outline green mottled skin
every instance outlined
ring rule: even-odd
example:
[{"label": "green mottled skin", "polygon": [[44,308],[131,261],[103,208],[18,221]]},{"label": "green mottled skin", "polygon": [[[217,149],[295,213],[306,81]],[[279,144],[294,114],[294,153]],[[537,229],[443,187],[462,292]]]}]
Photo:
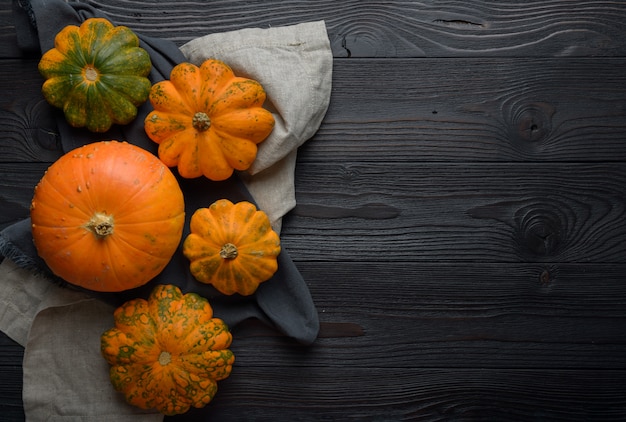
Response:
[{"label": "green mottled skin", "polygon": [[69,124],[75,127],[84,127],[93,132],[105,132],[114,124],[128,124],[137,116],[137,106],[146,101],[152,84],[147,77],[151,69],[151,61],[147,52],[139,46],[139,40],[131,30],[123,26],[115,27],[105,19],[95,18],[86,20],[80,27],[69,25],[57,34],[54,48],[45,53],[39,63],[39,71],[45,79],[42,90],[44,96],[51,105],[62,109]]},{"label": "green mottled skin", "polygon": [[208,301],[194,293],[183,294],[175,285],[158,285],[147,300],[137,299],[127,302],[114,312],[115,327],[105,332],[101,338],[102,355],[111,366],[110,377],[114,388],[123,393],[129,403],[144,409],[156,409],[163,414],[170,415],[184,413],[192,407],[202,407],[209,403],[217,392],[217,382],[229,376],[234,362],[234,354],[228,349],[233,338],[223,321],[212,317],[212,310]]}]

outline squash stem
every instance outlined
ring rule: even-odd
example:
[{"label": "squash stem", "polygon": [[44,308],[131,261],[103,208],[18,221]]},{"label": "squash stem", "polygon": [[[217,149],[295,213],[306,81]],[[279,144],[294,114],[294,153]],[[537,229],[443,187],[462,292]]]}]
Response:
[{"label": "squash stem", "polygon": [[238,253],[237,246],[231,243],[225,243],[221,248],[219,253],[221,258],[226,259],[233,259],[237,257]]},{"label": "squash stem", "polygon": [[205,131],[209,129],[211,125],[211,121],[209,117],[206,113],[202,112],[198,112],[196,113],[195,113],[192,119],[192,124],[195,129],[201,132]]},{"label": "squash stem", "polygon": [[98,212],[93,215],[93,217],[85,224],[85,228],[90,231],[99,239],[104,238],[112,234],[114,229],[114,220],[112,215],[108,215],[103,213]]},{"label": "squash stem", "polygon": [[163,367],[171,362],[171,355],[170,353],[166,351],[162,351],[159,356],[158,359],[158,361]]},{"label": "squash stem", "polygon": [[84,73],[87,80],[87,81],[92,82],[96,81],[98,78],[98,72],[94,67],[88,66],[87,68],[86,66]]}]

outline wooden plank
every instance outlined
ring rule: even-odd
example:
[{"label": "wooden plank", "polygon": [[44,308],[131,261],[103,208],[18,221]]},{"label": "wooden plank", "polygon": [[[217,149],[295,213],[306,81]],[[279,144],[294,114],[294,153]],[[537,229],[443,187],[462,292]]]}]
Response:
[{"label": "wooden plank", "polygon": [[[494,421],[518,421],[541,420],[564,421],[621,420],[626,412],[626,402],[623,397],[623,386],[626,381],[626,373],[622,371],[561,371],[557,370],[493,371],[478,368],[469,370],[415,370],[403,368],[383,369],[375,367],[356,370],[336,368],[304,368],[296,371],[293,367],[260,368],[242,368],[220,384],[216,398],[210,405],[206,419],[194,419],[195,411],[178,418],[166,418],[170,421],[219,420],[324,421],[398,421],[405,420],[438,421],[446,420],[463,421],[487,420]],[[287,379],[286,373],[294,374]]]},{"label": "wooden plank", "polygon": [[[308,284],[320,315],[322,327],[317,346],[308,351],[303,365],[424,368],[559,369],[626,369],[626,335],[623,331],[626,315],[626,287],[623,282],[626,266],[613,264],[492,264],[485,262],[462,263],[368,262],[298,262],[297,265]],[[250,359],[252,351],[262,349],[263,339],[257,339],[258,345],[239,355],[244,360]],[[281,359],[283,351],[277,351],[277,362]]]},{"label": "wooden plank", "polygon": [[23,355],[23,348],[9,338],[2,332],[0,332],[0,412],[3,421],[24,421],[24,415],[21,392],[22,388],[22,371],[21,366]]},{"label": "wooden plank", "polygon": [[171,39],[180,45],[200,35],[236,30],[247,27],[272,27],[316,20],[326,20],[335,57],[384,57],[539,56],[621,56],[626,52],[626,44],[623,34],[626,27],[626,4],[619,2],[594,1],[576,2],[555,0],[535,3],[506,1],[482,2],[449,1],[444,3],[431,0],[422,2],[398,1],[337,2],[329,0],[310,1],[221,0],[208,3],[167,1],[159,3],[159,7],[149,0],[90,0],[85,2],[106,13],[113,19],[147,35]]},{"label": "wooden plank", "polygon": [[[592,420],[619,420],[626,412],[626,401],[623,396],[623,386],[626,382],[626,370],[576,370],[553,368],[539,369],[429,368],[418,368],[421,356],[411,358],[411,350],[405,350],[406,362],[414,362],[410,367],[393,366],[391,357],[377,356],[379,365],[369,366],[358,358],[367,357],[369,350],[376,352],[376,345],[353,355],[351,361],[331,358],[323,365],[313,367],[306,348],[278,346],[267,341],[260,348],[254,336],[237,338],[233,346],[242,349],[256,347],[256,354],[237,354],[238,361],[231,377],[221,382],[217,396],[207,409],[211,420],[297,420],[308,421],[331,420],[417,420],[432,421],[444,419],[465,420],[485,419],[510,421],[536,419],[579,421]],[[3,376],[1,380],[3,421],[24,421],[19,388],[14,387],[21,384],[21,370],[14,365],[0,366]],[[20,351],[0,334],[0,362],[17,361]],[[193,421],[198,412],[192,411],[182,417],[165,419],[169,421]],[[386,338],[378,337],[379,344],[385,342]],[[279,351],[292,350],[287,356]],[[10,357],[12,348],[18,351]],[[334,350],[346,348],[338,345]]]},{"label": "wooden plank", "polygon": [[[389,264],[370,262],[315,263],[295,262],[309,285],[322,322],[320,337],[314,347],[306,351],[307,359],[300,362],[304,366],[364,366],[422,368],[448,367],[505,369],[518,368],[600,369],[607,366],[625,370],[626,335],[623,331],[626,301],[626,287],[623,283],[624,264],[492,264],[486,263],[446,264],[399,262],[395,272]],[[280,339],[276,332],[257,324],[234,327],[237,353],[247,365],[271,366],[282,360],[292,361],[293,345],[290,340]],[[255,353],[266,347],[284,350],[273,350],[275,363],[265,362],[265,358],[255,359]]]},{"label": "wooden plank", "polygon": [[44,99],[41,90],[43,80],[37,69],[38,60],[34,59],[24,60],[0,60],[0,90],[5,93],[0,99],[0,122],[2,129],[0,133],[0,162],[46,162],[50,163],[60,156],[60,141],[56,127],[55,117],[57,113]]},{"label": "wooden plank", "polygon": [[[210,408],[213,419],[319,420],[323,418],[349,420],[418,417],[431,421],[439,417],[510,417],[506,420],[520,420],[539,415],[546,418],[577,420],[616,418],[626,410],[621,387],[625,381],[624,355],[626,339],[623,335],[625,291],[621,278],[625,267],[573,265],[550,267],[550,276],[544,276],[545,265],[423,265],[406,263],[389,279],[389,265],[373,263],[298,263],[316,298],[322,320],[322,335],[313,347],[302,347],[255,323],[235,328],[233,348],[238,362],[232,377],[220,384],[220,392]],[[17,362],[19,352],[7,357],[11,349],[2,347],[3,360]],[[20,372],[15,366],[8,365],[7,374]],[[347,328],[361,326],[361,331]]]},{"label": "wooden plank", "polygon": [[[578,359],[595,361],[599,369],[562,369],[576,353],[576,339],[563,344],[558,338],[553,340],[552,353],[556,365],[550,368],[550,360],[542,368],[527,367],[523,356],[533,356],[538,363],[543,356],[535,350],[521,347],[517,354],[523,358],[510,368],[498,369],[482,368],[473,357],[482,352],[484,362],[499,358],[508,341],[504,339],[491,344],[486,340],[475,339],[474,354],[457,349],[454,358],[449,362],[450,351],[435,359],[441,365],[428,368],[438,351],[432,351],[431,359],[421,348],[430,349],[430,343],[416,340],[414,335],[425,326],[415,326],[404,334],[404,345],[395,342],[399,336],[387,335],[376,330],[366,330],[367,344],[359,338],[342,341],[321,338],[313,348],[304,348],[268,335],[264,330],[249,329],[247,333],[235,331],[234,350],[238,360],[233,376],[220,384],[220,392],[210,408],[212,417],[217,420],[261,418],[275,420],[317,420],[321,417],[342,419],[375,420],[380,417],[419,417],[428,420],[447,415],[459,417],[486,416],[497,418],[506,414],[515,420],[541,415],[548,418],[578,420],[618,418],[626,409],[621,387],[625,382],[623,369],[601,370],[603,354],[598,352],[592,359],[584,355]],[[18,367],[7,365],[1,385],[19,374]],[[402,326],[388,325],[387,329],[400,331],[413,325],[407,320]],[[17,402],[15,390],[9,390],[2,400]],[[442,333],[442,340],[431,344],[455,342]],[[2,346],[3,363],[10,349]],[[380,308],[379,304],[369,311],[374,315]],[[558,356],[563,356],[565,364],[556,363]],[[593,342],[590,346],[600,349],[604,346]],[[355,301],[363,296],[357,292]]]},{"label": "wooden plank", "polygon": [[403,161],[420,162],[449,161],[493,162],[516,161],[542,162],[563,161],[624,161],[626,157],[626,61],[622,59],[462,59],[370,60],[363,62],[335,59],[333,86],[330,107],[322,126],[312,141],[305,144],[300,155],[301,161]]},{"label": "wooden plank", "polygon": [[[626,168],[620,164],[545,164],[541,165],[507,164],[412,164],[408,163],[338,164],[307,163],[296,170],[297,207],[286,217],[281,237],[285,246],[300,261],[361,261],[470,262],[475,261],[508,263],[527,262],[555,262],[624,263],[626,259],[626,206],[622,188],[626,182]],[[0,170],[0,197],[3,201],[2,226],[27,215],[33,188],[47,167],[47,163],[19,164],[6,163]]]},{"label": "wooden plank", "polygon": [[[80,1],[91,5],[107,14],[113,20],[147,35],[169,39],[179,45],[204,34],[237,30],[248,27],[273,27],[317,20],[325,20],[335,57],[471,57],[622,56],[626,53],[626,41],[623,36],[626,26],[626,3],[599,0],[580,2],[557,0],[529,3],[524,1],[510,2],[503,0],[491,2],[477,2],[451,1],[443,3],[431,0],[422,2],[402,1],[391,2],[379,1],[356,2],[352,1],[308,1],[222,0],[205,3],[172,1],[156,3],[146,0],[126,0]],[[4,12],[0,13],[0,41],[0,57],[18,57],[20,53],[15,48],[15,29],[9,0],[2,0]]]},{"label": "wooden plank", "polygon": [[[321,326],[320,336],[312,347],[300,347],[270,328],[254,322],[232,327],[234,338],[233,350],[241,367],[262,367],[270,370],[285,364],[303,368],[354,368],[461,369],[482,368],[497,371],[514,369],[523,370],[626,370],[626,336],[623,329],[626,320],[626,287],[622,281],[626,265],[604,264],[497,264],[482,263],[459,264],[424,264],[405,262],[395,265],[367,262],[312,263],[296,262],[309,287],[320,316]],[[22,361],[15,348],[0,347],[0,362],[17,367]]]},{"label": "wooden plank", "polygon": [[9,58],[16,58],[23,57],[24,53],[18,48],[15,28],[16,26],[16,22],[13,15],[12,0],[0,0],[0,59]]},{"label": "wooden plank", "polygon": [[[305,261],[350,261],[357,260],[439,262],[476,261],[509,263],[524,262],[607,262],[624,263],[626,259],[626,206],[622,188],[626,182],[626,168],[620,164],[489,164],[412,164],[408,163],[336,164],[307,163],[296,170],[297,206],[287,217],[281,235],[285,246],[297,259]],[[0,226],[27,215],[33,188],[47,167],[47,163],[19,164],[6,163],[0,170],[0,195],[4,208]]]},{"label": "wooden plank", "polygon": [[319,263],[297,262],[298,267],[309,285],[320,316],[321,324],[320,335],[314,346],[300,350],[288,339],[278,340],[275,332],[256,324],[233,327],[235,355],[242,366],[278,367],[285,363],[300,368],[336,368],[339,373],[348,368],[464,369],[479,368],[495,370],[577,370],[626,369],[626,334],[622,331],[625,323],[626,288],[623,283],[624,265],[599,265],[569,264],[544,266],[540,264],[496,265],[485,263],[455,264],[420,264],[405,262],[392,266],[384,263],[359,262]]},{"label": "wooden plank", "polygon": [[[623,394],[625,337],[622,333],[625,292],[622,281],[625,267],[610,265],[492,265],[481,263],[452,265],[400,263],[396,272],[384,263],[297,263],[310,285],[322,319],[322,336],[312,348],[289,347],[288,341],[278,348],[273,347],[270,333],[256,328],[236,329],[234,346],[240,368],[222,386],[210,414],[216,419],[327,420],[508,420],[619,420],[626,412]],[[334,332],[333,325],[340,323],[345,327]],[[298,375],[287,380],[282,377],[287,373]]]},{"label": "wooden plank", "polygon": [[0,210],[0,230],[16,222],[28,217],[30,213],[30,204],[33,194],[33,190],[35,186],[41,178],[49,165],[48,163],[3,163],[0,167]]},{"label": "wooden plank", "polygon": [[[322,162],[379,161],[444,162],[457,161],[486,162],[594,162],[626,160],[626,59],[464,59],[446,60],[424,59],[356,62],[344,59],[335,59],[333,87],[330,107],[318,133],[300,149],[300,162],[318,161]],[[33,161],[53,161],[58,155],[59,140],[52,117],[56,115],[40,94],[42,80],[36,68],[36,60],[9,61],[0,61],[0,87],[6,94],[0,101],[0,117],[4,130],[0,137],[0,162]],[[20,73],[19,82],[13,77]]]},{"label": "wooden plank", "polygon": [[379,163],[307,163],[296,169],[296,208],[287,216],[281,236],[286,247],[302,260],[321,261],[375,260],[383,262],[405,261],[424,262],[443,261],[480,262],[626,262],[626,228],[624,187],[626,182],[626,167],[622,164],[552,164],[494,163],[488,164],[458,163]]}]

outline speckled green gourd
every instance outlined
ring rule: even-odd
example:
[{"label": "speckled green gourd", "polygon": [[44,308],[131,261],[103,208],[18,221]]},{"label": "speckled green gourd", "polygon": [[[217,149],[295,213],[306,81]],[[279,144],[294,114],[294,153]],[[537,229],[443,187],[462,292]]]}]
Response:
[{"label": "speckled green gourd", "polygon": [[84,127],[93,132],[106,132],[114,124],[126,125],[137,117],[137,107],[146,101],[151,87],[151,81],[147,78],[152,66],[149,54],[139,46],[139,39],[128,27],[116,26],[104,18],[91,18],[84,21],[80,26],[68,25],[55,36],[55,47],[45,53],[40,60],[38,68],[45,80],[42,89],[43,96],[50,104],[63,110],[67,122],[73,127]]},{"label": "speckled green gourd", "polygon": [[115,389],[123,393],[129,403],[143,409],[155,409],[166,415],[184,414],[192,407],[200,408],[208,404],[217,392],[217,382],[229,377],[235,357],[229,348],[233,337],[224,322],[220,318],[215,318],[208,300],[194,293],[183,294],[179,288],[173,285],[156,285],[147,301],[139,298],[127,302],[114,312],[115,327],[108,330],[101,336],[101,348],[103,356],[110,365],[110,378]]}]

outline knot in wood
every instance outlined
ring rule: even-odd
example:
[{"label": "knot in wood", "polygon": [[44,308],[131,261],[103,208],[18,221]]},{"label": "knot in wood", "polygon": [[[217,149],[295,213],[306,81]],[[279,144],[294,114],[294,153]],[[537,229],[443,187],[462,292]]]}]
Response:
[{"label": "knot in wood", "polygon": [[201,132],[209,129],[211,125],[211,121],[209,117],[206,113],[202,112],[199,112],[195,113],[192,119],[192,124],[195,129]]},{"label": "knot in wood", "polygon": [[548,287],[554,283],[557,277],[559,270],[556,265],[550,265],[545,267],[540,270],[539,279],[540,284],[545,287]]},{"label": "knot in wood", "polygon": [[544,204],[543,205],[533,204],[516,211],[515,220],[517,223],[517,231],[520,241],[525,247],[529,251],[534,255],[543,256],[548,256],[555,255],[559,250],[564,230],[563,223],[563,216],[559,211]]},{"label": "knot in wood", "polygon": [[513,111],[511,118],[512,122],[513,138],[517,138],[521,141],[534,143],[544,140],[548,137],[552,129],[552,117],[555,111],[554,107],[546,103],[532,103]]}]

